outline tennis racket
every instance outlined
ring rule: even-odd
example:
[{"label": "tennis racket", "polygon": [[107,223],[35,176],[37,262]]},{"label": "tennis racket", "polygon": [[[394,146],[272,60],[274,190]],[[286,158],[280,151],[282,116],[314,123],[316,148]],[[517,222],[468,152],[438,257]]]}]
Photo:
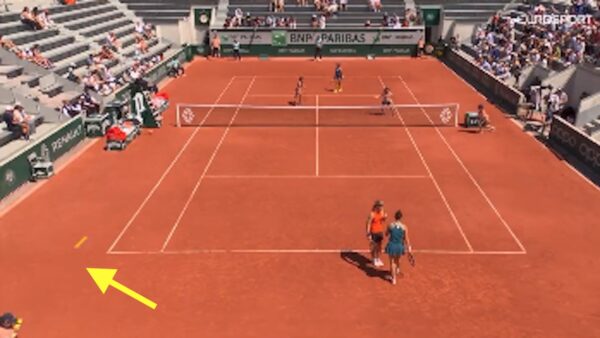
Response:
[{"label": "tennis racket", "polygon": [[414,267],[416,263],[415,260],[415,259],[412,253],[411,252],[407,252],[407,257],[410,265]]}]

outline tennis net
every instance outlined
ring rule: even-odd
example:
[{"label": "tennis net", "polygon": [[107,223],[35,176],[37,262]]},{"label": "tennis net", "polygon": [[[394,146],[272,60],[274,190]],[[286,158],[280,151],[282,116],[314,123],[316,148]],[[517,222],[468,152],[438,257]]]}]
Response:
[{"label": "tennis net", "polygon": [[177,105],[176,123],[178,127],[192,126],[211,127],[396,127],[456,127],[458,123],[459,107],[458,103],[440,104],[400,104],[389,106],[382,112],[381,106],[360,105],[334,106],[319,105],[313,106],[270,105],[230,104],[182,104]]}]

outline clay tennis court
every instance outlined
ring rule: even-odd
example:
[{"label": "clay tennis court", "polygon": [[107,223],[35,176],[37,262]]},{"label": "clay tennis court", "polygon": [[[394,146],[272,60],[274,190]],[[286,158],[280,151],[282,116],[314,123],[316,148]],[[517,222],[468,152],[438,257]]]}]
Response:
[{"label": "clay tennis court", "polygon": [[[54,177],[1,217],[1,257],[3,269],[2,304],[26,319],[21,334],[28,337],[296,337],[591,337],[600,335],[600,269],[599,191],[490,104],[486,104],[497,131],[478,134],[435,123],[441,109],[450,106],[462,115],[486,100],[435,59],[377,59],[339,59],[316,63],[301,59],[219,61],[195,60],[187,69],[186,76],[164,86],[172,101],[163,128],[138,139],[125,152],[104,152],[102,141],[92,145]],[[369,266],[364,222],[374,199],[384,199],[388,212],[403,209],[417,263],[414,268],[403,262],[403,276],[395,287],[385,280],[385,273]],[[86,271],[87,267],[118,268],[116,279],[159,304],[154,312],[113,289],[102,295]],[[343,109],[352,106],[378,106],[384,84],[393,90],[395,103],[407,105],[384,117],[368,113],[371,109]],[[249,109],[253,106],[287,106],[299,74],[306,77],[304,105],[309,108]],[[334,62],[341,62],[346,76],[343,94],[330,93]],[[176,127],[176,106],[188,110],[190,126]],[[228,104],[230,108],[205,106]]]}]

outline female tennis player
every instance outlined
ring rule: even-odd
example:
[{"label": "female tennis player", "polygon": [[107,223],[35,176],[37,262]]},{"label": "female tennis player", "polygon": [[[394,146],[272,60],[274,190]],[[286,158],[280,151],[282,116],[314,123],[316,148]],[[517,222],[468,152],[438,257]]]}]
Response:
[{"label": "female tennis player", "polygon": [[385,249],[386,254],[388,254],[390,262],[390,280],[395,286],[397,276],[400,272],[400,257],[404,255],[407,248],[410,254],[411,248],[408,239],[407,228],[401,221],[403,215],[400,209],[395,214],[395,221],[390,224],[389,225],[386,232],[386,236],[389,237],[389,241],[386,246]]},{"label": "female tennis player", "polygon": [[384,223],[387,217],[387,215],[384,210],[384,205],[383,201],[377,200],[374,204],[368,218],[366,226],[367,237],[370,242],[370,251],[372,256],[373,266],[379,267],[384,265],[380,258],[382,251],[382,243],[384,235]]},{"label": "female tennis player", "polygon": [[302,99],[302,93],[304,82],[303,83],[303,78],[304,77],[300,76],[297,81],[297,82],[295,90],[293,105],[301,105]]},{"label": "female tennis player", "polygon": [[391,90],[387,87],[385,87],[380,97],[381,99],[381,115],[384,115],[386,109],[389,110],[391,109],[392,102],[391,98],[392,94]]},{"label": "female tennis player", "polygon": [[495,127],[491,125],[491,124],[489,116],[486,112],[483,104],[479,104],[477,114],[478,112],[479,126],[479,132],[480,132],[485,128],[489,131],[494,131]]},{"label": "female tennis player", "polygon": [[334,73],[334,79],[335,87],[334,91],[335,93],[339,93],[343,91],[342,88],[343,72],[340,64],[338,63],[336,66]]}]

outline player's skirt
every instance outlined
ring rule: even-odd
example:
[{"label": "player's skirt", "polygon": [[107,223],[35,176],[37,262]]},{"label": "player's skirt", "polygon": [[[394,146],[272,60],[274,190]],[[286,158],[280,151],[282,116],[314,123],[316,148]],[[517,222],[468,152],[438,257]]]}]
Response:
[{"label": "player's skirt", "polygon": [[385,253],[391,256],[400,256],[404,255],[405,251],[404,246],[402,243],[388,242],[385,248]]}]

